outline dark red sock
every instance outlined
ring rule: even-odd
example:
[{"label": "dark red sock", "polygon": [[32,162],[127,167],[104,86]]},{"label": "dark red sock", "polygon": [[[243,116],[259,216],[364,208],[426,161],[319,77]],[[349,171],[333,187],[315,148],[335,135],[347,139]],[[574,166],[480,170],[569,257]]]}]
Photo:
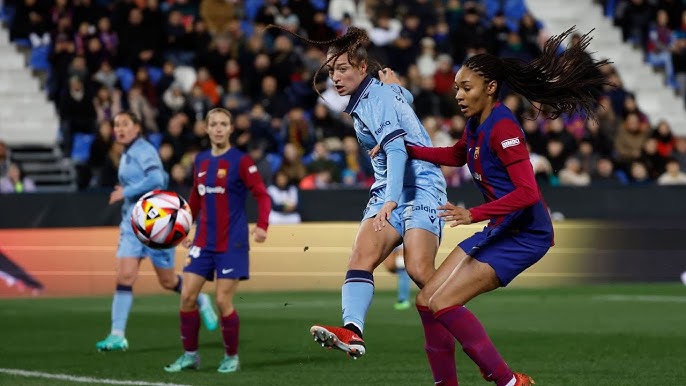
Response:
[{"label": "dark red sock", "polygon": [[464,352],[479,366],[485,379],[491,381],[495,381],[497,386],[503,386],[512,380],[513,373],[496,349],[487,334],[479,320],[464,306],[459,305],[445,308],[436,312],[433,316],[442,323],[461,344]]},{"label": "dark red sock", "polygon": [[425,350],[432,372],[435,384],[443,386],[458,386],[458,381],[457,372],[455,362],[455,339],[452,335],[433,315],[428,307],[417,305],[417,309],[423,326],[425,338]]},{"label": "dark red sock", "polygon": [[199,310],[196,308],[195,310],[188,312],[180,311],[180,326],[181,338],[184,350],[193,352],[198,350],[198,343],[200,320]]},{"label": "dark red sock", "polygon": [[226,316],[222,316],[221,320],[221,324],[222,332],[226,355],[232,356],[237,354],[238,350],[239,336],[239,327],[240,321],[237,312],[234,310],[230,315]]}]

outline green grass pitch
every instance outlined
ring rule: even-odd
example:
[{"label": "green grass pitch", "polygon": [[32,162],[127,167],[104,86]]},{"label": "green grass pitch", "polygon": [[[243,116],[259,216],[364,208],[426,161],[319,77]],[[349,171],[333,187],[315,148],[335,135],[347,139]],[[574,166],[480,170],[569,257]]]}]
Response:
[{"label": "green grass pitch", "polygon": [[[159,382],[189,385],[433,385],[423,349],[423,333],[415,310],[393,311],[393,293],[377,292],[368,318],[365,333],[367,356],[355,361],[338,351],[325,350],[315,344],[307,331],[312,323],[338,324],[340,320],[340,295],[335,292],[284,292],[280,293],[239,293],[236,303],[241,320],[240,352],[242,368],[239,373],[224,375],[215,372],[223,351],[220,332],[201,331],[200,346],[203,367],[198,371],[168,374],[161,369],[182,353],[178,329],[177,297],[173,295],[135,297],[128,328],[129,352],[97,353],[93,345],[109,331],[110,297],[57,299],[36,298],[0,301],[0,369],[14,369],[122,381]],[[686,287],[674,284],[628,284],[541,289],[511,288],[484,295],[469,305],[485,326],[495,344],[513,369],[529,373],[537,380],[536,385],[613,385],[686,385]],[[12,375],[0,371],[0,385],[75,385],[84,384],[71,381]],[[460,385],[486,385],[474,364],[458,349],[457,359]]]}]

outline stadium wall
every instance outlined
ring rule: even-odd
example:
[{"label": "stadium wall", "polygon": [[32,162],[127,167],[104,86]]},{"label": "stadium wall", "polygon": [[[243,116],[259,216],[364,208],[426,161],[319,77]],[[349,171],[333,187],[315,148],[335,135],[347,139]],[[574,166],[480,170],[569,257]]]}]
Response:
[{"label": "stadium wall", "polygon": [[[625,220],[686,220],[686,186],[665,187],[649,186],[616,186],[618,187],[550,188],[543,190],[544,197],[553,212],[561,213],[566,219]],[[0,228],[37,228],[105,226],[118,224],[120,217],[120,206],[108,204],[109,193],[86,193],[27,194],[0,195]],[[304,221],[358,221],[368,197],[367,190],[321,190],[300,192],[300,211]],[[448,198],[454,203],[462,202],[469,207],[481,203],[482,199],[477,190],[470,185],[462,188],[449,190]],[[249,202],[249,213],[253,220],[256,212],[254,202]]]},{"label": "stadium wall", "polygon": [[[540,286],[633,281],[675,281],[686,266],[686,225],[684,221],[622,222],[572,220],[555,223],[556,244],[541,261],[514,281],[512,286]],[[14,229],[0,231],[0,297],[28,296],[40,293],[46,296],[86,296],[111,294],[114,286],[115,253],[118,239],[118,228],[110,226],[87,228]],[[296,225],[272,225],[267,243],[252,246],[251,261],[252,278],[242,285],[243,290],[254,291],[277,290],[338,290],[341,285],[353,239],[358,226],[356,222],[313,222]],[[438,257],[441,262],[459,241],[480,229],[482,225],[473,224],[454,228],[446,227]],[[162,293],[149,262],[144,260],[135,289],[136,293]],[[375,274],[377,289],[389,289],[395,287],[395,278],[380,267]],[[177,269],[181,270],[186,258],[184,248],[177,248],[176,256]]]}]

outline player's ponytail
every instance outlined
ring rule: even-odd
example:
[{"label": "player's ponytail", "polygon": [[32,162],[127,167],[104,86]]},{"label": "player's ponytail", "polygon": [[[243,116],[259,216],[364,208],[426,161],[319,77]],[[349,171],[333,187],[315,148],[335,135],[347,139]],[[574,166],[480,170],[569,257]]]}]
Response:
[{"label": "player's ponytail", "polygon": [[504,81],[512,91],[520,94],[529,101],[538,102],[550,108],[550,118],[554,118],[563,113],[572,113],[576,111],[594,119],[597,101],[602,86],[612,85],[599,69],[610,62],[606,60],[589,60],[585,51],[591,39],[590,32],[583,35],[578,43],[569,47],[560,54],[559,49],[564,40],[574,31],[573,27],[561,34],[548,39],[544,46],[541,56],[528,63],[516,58],[499,58],[490,54],[481,54],[468,58],[463,65],[485,78],[486,82],[494,80],[498,82],[498,92]]},{"label": "player's ponytail", "polygon": [[367,53],[366,46],[370,41],[366,31],[357,27],[349,27],[345,34],[336,38],[325,41],[319,41],[311,40],[282,27],[277,25],[269,25],[265,28],[276,28],[286,32],[295,37],[309,44],[327,48],[328,58],[319,68],[313,76],[313,87],[319,92],[316,87],[318,76],[327,65],[336,61],[342,54],[348,54],[348,59],[353,66],[358,66],[363,63],[368,63],[368,73],[373,76],[383,67],[376,61],[370,60]]}]

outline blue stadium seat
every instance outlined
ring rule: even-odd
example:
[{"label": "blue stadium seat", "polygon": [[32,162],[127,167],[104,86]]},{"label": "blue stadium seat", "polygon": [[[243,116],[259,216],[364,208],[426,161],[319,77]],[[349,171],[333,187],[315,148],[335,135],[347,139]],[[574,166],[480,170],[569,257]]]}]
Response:
[{"label": "blue stadium seat", "polygon": [[326,11],[327,9],[327,5],[328,1],[324,0],[310,0],[310,2],[313,6],[314,8],[318,10],[322,10]]},{"label": "blue stadium seat", "polygon": [[149,78],[153,84],[157,85],[163,74],[161,68],[153,66],[149,66],[148,69]]},{"label": "blue stadium seat", "polygon": [[90,151],[91,145],[95,139],[95,134],[75,133],[72,138],[72,149],[71,156],[72,160],[76,163],[85,163],[89,160],[90,156]]},{"label": "blue stadium seat", "polygon": [[30,39],[26,38],[18,38],[20,39],[15,39],[12,41],[16,46],[24,48],[31,48],[32,46]]},{"label": "blue stadium seat", "polygon": [[132,70],[126,67],[120,67],[115,70],[123,91],[128,93],[128,92],[133,84],[135,78]]},{"label": "blue stadium seat", "polygon": [[245,12],[246,15],[249,20],[254,20],[255,17],[259,9],[263,4],[263,0],[247,0],[244,2]]},{"label": "blue stadium seat", "polygon": [[254,27],[252,23],[252,22],[245,20],[241,20],[240,25],[241,31],[247,36],[252,36],[254,31]]},{"label": "blue stadium seat", "polygon": [[265,157],[270,163],[272,171],[272,172],[276,172],[280,167],[282,163],[282,158],[279,154],[275,153],[268,153]]},{"label": "blue stadium seat", "polygon": [[36,71],[49,71],[51,67],[48,57],[50,49],[50,45],[43,45],[34,47],[31,51],[29,61],[29,68]]},{"label": "blue stadium seat", "polygon": [[153,144],[154,147],[159,150],[159,148],[163,139],[163,135],[160,133],[150,133],[147,137],[148,141]]}]

